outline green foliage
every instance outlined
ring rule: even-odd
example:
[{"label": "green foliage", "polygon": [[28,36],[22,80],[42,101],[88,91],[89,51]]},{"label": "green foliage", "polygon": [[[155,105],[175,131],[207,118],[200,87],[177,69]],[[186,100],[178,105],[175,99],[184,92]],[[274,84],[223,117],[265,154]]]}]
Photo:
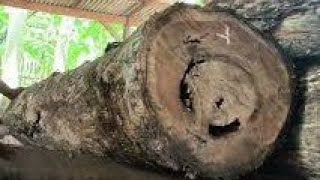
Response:
[{"label": "green foliage", "polygon": [[87,54],[91,51],[85,43],[78,43],[73,41],[72,43],[71,41],[68,51],[68,56],[66,64],[67,69],[73,69],[77,67],[79,58],[84,54]]},{"label": "green foliage", "polygon": [[[20,47],[21,56],[19,60],[19,74],[22,87],[23,86],[27,86],[47,77],[53,72],[54,61],[56,61],[55,56],[57,45],[62,43],[66,50],[65,61],[66,70],[74,69],[86,60],[92,60],[104,53],[104,50],[108,42],[112,42],[121,39],[123,35],[124,26],[121,24],[109,24],[106,29],[105,26],[98,22],[85,19],[74,19],[72,34],[70,37],[59,32],[61,27],[64,26],[64,16],[47,14],[47,13],[29,11],[25,26],[21,30],[22,37]],[[5,51],[5,43],[7,27],[10,22],[9,16],[4,7],[0,5],[0,63]]]},{"label": "green foliage", "polygon": [[53,25],[55,26],[59,26],[60,25],[62,21],[62,17],[57,15],[52,15],[53,17]]},{"label": "green foliage", "polygon": [[[104,49],[109,41],[110,42],[115,40],[102,24],[95,21],[84,21],[80,19],[76,19],[74,24],[76,28],[77,35],[75,39],[71,40],[69,46],[68,51],[68,55],[66,65],[67,69],[74,69],[82,62],[78,63],[81,59],[83,62],[83,57],[86,57],[91,54],[95,54],[95,57],[100,56],[104,53]],[[123,29],[123,25],[119,24],[112,24],[111,27],[116,32],[122,35]],[[88,60],[94,60],[92,59],[85,59]]]},{"label": "green foliage", "polygon": [[32,84],[35,82],[47,77],[52,73],[53,69],[54,58],[54,54],[57,36],[56,32],[56,28],[61,21],[61,17],[56,15],[50,15],[45,13],[37,12],[29,12],[28,17],[22,30],[23,37],[22,35],[21,53],[22,55],[20,61],[19,59],[20,81],[22,86],[27,86]]},{"label": "green foliage", "polygon": [[6,13],[4,8],[2,7],[0,7],[0,45],[2,46],[5,44],[3,43],[5,40],[7,27],[8,25],[9,17],[7,13]]},{"label": "green foliage", "polygon": [[[95,21],[83,19],[74,19],[73,31],[70,37],[60,33],[61,27],[65,26],[63,23],[65,18],[64,16],[56,15],[51,15],[46,13],[29,11],[24,27],[19,30],[21,34],[19,45],[19,55],[18,64],[14,64],[13,66],[19,66],[14,68],[18,68],[19,72],[19,78],[20,86],[29,86],[47,77],[54,72],[54,64],[57,60],[55,55],[58,44],[62,44],[66,52],[64,61],[65,63],[66,70],[74,69],[86,60],[92,60],[103,54],[105,48],[108,43],[122,38],[124,28],[122,24],[111,24],[108,26],[108,30],[101,24]],[[2,62],[6,49],[7,28],[10,22],[9,15],[6,8],[0,5],[0,78],[3,70],[1,67]],[[0,96],[0,107],[6,107],[2,100]],[[67,29],[67,27],[61,29]],[[8,59],[6,62],[10,62]]]},{"label": "green foliage", "polygon": [[[0,66],[2,63],[2,61],[5,50],[5,43],[6,35],[9,18],[8,14],[7,13],[4,8],[5,7],[0,7]],[[2,73],[2,68],[0,68],[0,75],[2,74],[1,71]]]},{"label": "green foliage", "polygon": [[197,0],[196,3],[197,5],[204,6],[205,4],[205,0]]}]

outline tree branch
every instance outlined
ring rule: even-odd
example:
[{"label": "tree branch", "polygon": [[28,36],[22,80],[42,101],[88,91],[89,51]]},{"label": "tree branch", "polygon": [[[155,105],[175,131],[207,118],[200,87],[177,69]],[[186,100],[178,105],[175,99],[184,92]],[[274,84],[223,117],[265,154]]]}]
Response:
[{"label": "tree branch", "polygon": [[23,90],[24,89],[20,87],[15,89],[11,89],[6,83],[1,80],[0,81],[0,93],[2,94],[11,100],[15,99]]}]

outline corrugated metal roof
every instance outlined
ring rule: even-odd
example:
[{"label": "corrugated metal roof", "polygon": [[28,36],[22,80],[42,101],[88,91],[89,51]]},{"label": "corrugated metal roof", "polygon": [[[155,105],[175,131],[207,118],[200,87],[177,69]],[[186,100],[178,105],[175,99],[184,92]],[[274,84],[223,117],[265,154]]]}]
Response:
[{"label": "corrugated metal roof", "polygon": [[[117,15],[123,16],[124,15],[129,15],[130,12],[134,9],[143,4],[140,0],[88,0],[80,6],[77,8],[79,8],[90,11],[101,13]],[[43,0],[45,1],[47,0]]]},{"label": "corrugated metal roof", "polygon": [[165,8],[178,1],[179,0],[0,0],[0,4],[17,7],[29,9],[37,11],[43,11],[47,12],[74,16],[94,19],[98,20],[102,22],[113,22],[111,21],[125,22],[128,17],[135,20],[133,24],[137,25],[145,20],[152,14]]},{"label": "corrugated metal roof", "polygon": [[118,15],[126,15],[131,11],[139,6],[143,5],[145,3],[141,0],[25,0],[28,2],[35,3],[39,3],[56,6],[61,6],[65,7],[76,8],[93,12],[109,14]]},{"label": "corrugated metal roof", "polygon": [[78,0],[26,0],[29,2],[43,3],[51,5],[60,6],[65,6],[70,7]]}]

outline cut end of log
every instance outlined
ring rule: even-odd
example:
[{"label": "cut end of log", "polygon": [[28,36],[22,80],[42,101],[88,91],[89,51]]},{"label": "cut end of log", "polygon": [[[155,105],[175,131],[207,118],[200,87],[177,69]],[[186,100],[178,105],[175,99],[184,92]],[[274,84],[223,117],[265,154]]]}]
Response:
[{"label": "cut end of log", "polygon": [[[203,173],[213,177],[234,176],[255,168],[260,165],[272,147],[286,121],[291,102],[291,91],[290,76],[286,63],[278,49],[241,21],[223,12],[209,12],[192,8],[181,8],[161,17],[147,27],[162,27],[158,30],[154,29],[148,31],[153,33],[146,44],[151,50],[147,54],[147,87],[158,114],[159,121],[170,136],[177,142],[184,142],[193,159],[186,163],[193,169],[198,169]],[[166,19],[165,23],[160,19]],[[160,22],[164,24],[156,24]]]}]

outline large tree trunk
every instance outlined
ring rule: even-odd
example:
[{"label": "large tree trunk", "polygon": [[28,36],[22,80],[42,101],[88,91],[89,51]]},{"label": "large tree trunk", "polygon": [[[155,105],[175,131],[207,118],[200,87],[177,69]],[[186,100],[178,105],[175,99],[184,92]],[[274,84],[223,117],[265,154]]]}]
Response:
[{"label": "large tree trunk", "polygon": [[20,96],[13,101],[2,119],[11,129],[11,133],[27,146],[37,146],[55,150],[90,152],[109,156],[117,160],[139,165],[145,165],[156,168],[160,167],[179,172],[184,172],[191,176],[216,177],[234,177],[252,170],[261,165],[266,156],[272,151],[274,144],[285,123],[290,109],[293,84],[290,65],[272,42],[264,38],[241,21],[225,12],[214,11],[183,5],[175,5],[159,15],[153,17],[127,40],[124,44],[106,56],[100,58],[94,62],[85,64],[74,71],[63,74],[56,73],[47,79],[26,89]]},{"label": "large tree trunk", "polygon": [[297,85],[295,101],[296,101],[293,116],[290,120],[290,125],[287,129],[287,131],[281,140],[281,145],[276,149],[274,154],[265,164],[261,169],[252,175],[256,179],[262,178],[271,179],[286,179],[289,177],[296,179],[320,179],[320,152],[320,146],[319,142],[320,130],[320,42],[320,7],[320,1],[299,0],[291,1],[252,0],[250,1],[241,0],[237,1],[222,1],[214,0],[212,4],[208,5],[208,8],[216,8],[217,6],[234,11],[237,14],[245,19],[254,26],[268,34],[272,34],[276,38],[287,54],[293,61],[297,78]]}]

